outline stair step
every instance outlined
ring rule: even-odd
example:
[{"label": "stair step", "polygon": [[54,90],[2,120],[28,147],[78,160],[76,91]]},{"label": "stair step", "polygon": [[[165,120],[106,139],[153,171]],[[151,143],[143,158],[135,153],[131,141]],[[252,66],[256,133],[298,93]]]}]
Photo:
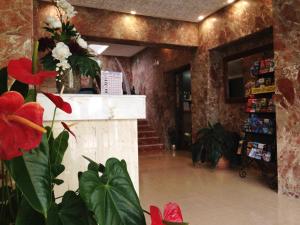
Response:
[{"label": "stair step", "polygon": [[153,144],[149,145],[140,145],[138,149],[139,149],[139,153],[141,150],[141,152],[148,151],[146,152],[153,151],[160,151],[164,150],[164,145],[162,144]]},{"label": "stair step", "polygon": [[155,131],[141,131],[143,132],[138,132],[138,138],[153,137],[157,137],[157,135]]},{"label": "stair step", "polygon": [[138,132],[149,131],[154,131],[152,127],[148,125],[141,125],[143,126],[138,126]]},{"label": "stair step", "polygon": [[146,120],[138,120],[138,125],[148,125],[148,121]]},{"label": "stair step", "polygon": [[138,144],[141,145],[157,144],[161,144],[161,141],[159,137],[142,137],[144,138],[139,138],[138,140]]}]

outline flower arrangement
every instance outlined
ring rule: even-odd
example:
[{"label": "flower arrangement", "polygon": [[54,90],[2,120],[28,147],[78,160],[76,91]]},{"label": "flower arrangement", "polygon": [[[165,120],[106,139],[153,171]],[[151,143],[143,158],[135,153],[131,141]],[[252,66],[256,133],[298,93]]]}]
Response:
[{"label": "flower arrangement", "polygon": [[57,8],[57,17],[48,16],[44,22],[45,24],[44,29],[50,36],[40,38],[39,43],[39,51],[45,54],[42,58],[41,62],[46,70],[56,70],[58,73],[56,78],[57,82],[62,82],[62,77],[67,71],[71,70],[74,75],[77,76],[81,75],[95,77],[100,73],[100,61],[95,58],[95,54],[92,49],[89,48],[87,43],[76,29],[72,23],[71,20],[77,13],[72,5],[67,0],[55,0],[51,2]]}]

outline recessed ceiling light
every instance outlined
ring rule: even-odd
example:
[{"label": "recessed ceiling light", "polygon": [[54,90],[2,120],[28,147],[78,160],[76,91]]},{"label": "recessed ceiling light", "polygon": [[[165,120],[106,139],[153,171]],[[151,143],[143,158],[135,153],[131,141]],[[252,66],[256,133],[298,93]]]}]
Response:
[{"label": "recessed ceiling light", "polygon": [[202,15],[201,14],[198,18],[199,21],[203,20],[205,17]]},{"label": "recessed ceiling light", "polygon": [[90,48],[98,55],[102,54],[109,46],[108,45],[94,44],[90,44],[89,47]]},{"label": "recessed ceiling light", "polygon": [[136,15],[136,11],[133,10],[130,12],[132,15]]},{"label": "recessed ceiling light", "polygon": [[236,0],[227,0],[227,3],[230,4],[234,2]]}]

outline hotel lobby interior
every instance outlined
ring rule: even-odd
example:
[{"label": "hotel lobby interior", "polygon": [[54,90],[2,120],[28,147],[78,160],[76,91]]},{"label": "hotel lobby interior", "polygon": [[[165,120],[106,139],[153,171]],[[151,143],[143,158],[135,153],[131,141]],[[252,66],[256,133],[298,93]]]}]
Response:
[{"label": "hotel lobby interior", "polygon": [[300,225],[300,0],[0,0],[0,225],[248,225]]}]

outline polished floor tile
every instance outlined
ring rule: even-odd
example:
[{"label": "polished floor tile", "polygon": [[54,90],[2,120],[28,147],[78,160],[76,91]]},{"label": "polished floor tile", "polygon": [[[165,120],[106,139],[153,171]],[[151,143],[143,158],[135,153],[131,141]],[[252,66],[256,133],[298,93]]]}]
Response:
[{"label": "polished floor tile", "polygon": [[175,157],[171,154],[167,152],[163,154],[143,155],[139,156],[140,174],[140,196],[144,209],[149,209],[149,205],[156,205],[163,209],[164,204],[173,201],[179,203],[183,212],[184,220],[191,223],[189,225],[292,225],[300,225],[300,200],[280,196],[275,192],[268,188],[257,172],[252,171],[247,178],[243,179],[239,177],[238,172],[233,170],[213,170],[204,165],[199,168],[193,167],[190,157],[188,153],[178,152]]}]

